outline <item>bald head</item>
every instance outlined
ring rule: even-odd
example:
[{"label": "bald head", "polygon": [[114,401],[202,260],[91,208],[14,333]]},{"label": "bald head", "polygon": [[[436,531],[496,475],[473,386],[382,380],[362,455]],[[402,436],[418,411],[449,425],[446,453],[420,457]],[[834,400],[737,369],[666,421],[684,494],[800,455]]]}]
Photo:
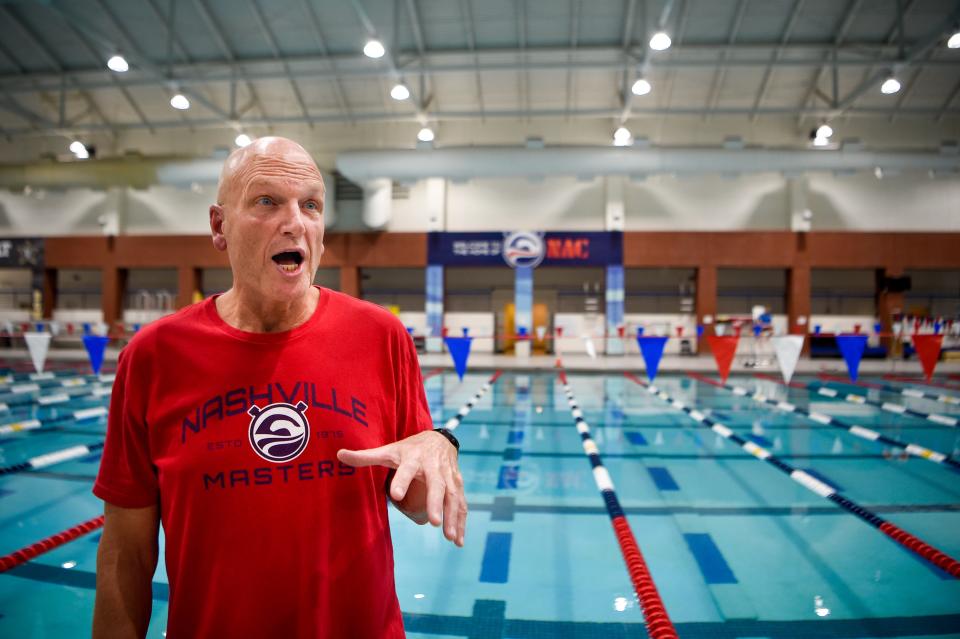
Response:
[{"label": "bald head", "polygon": [[310,154],[299,144],[289,139],[281,137],[263,137],[255,140],[250,144],[234,151],[225,162],[221,173],[218,190],[217,205],[229,207],[244,199],[247,190],[251,183],[260,178],[276,178],[298,182],[319,182],[322,186],[322,176]]}]

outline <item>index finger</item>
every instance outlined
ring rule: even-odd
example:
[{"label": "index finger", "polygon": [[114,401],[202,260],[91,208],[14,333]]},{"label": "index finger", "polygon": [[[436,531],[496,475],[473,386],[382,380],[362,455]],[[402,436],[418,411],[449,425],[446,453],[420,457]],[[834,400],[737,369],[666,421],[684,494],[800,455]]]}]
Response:
[{"label": "index finger", "polygon": [[357,450],[341,449],[337,451],[337,458],[342,462],[355,467],[362,467],[378,465],[394,469],[398,468],[399,464],[399,460],[394,451],[394,445],[392,444],[377,448],[362,450]]}]

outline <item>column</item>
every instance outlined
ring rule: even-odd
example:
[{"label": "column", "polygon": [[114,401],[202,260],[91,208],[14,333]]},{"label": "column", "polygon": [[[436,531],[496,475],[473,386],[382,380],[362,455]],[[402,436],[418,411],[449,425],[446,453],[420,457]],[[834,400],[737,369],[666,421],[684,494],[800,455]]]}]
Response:
[{"label": "column", "polygon": [[787,275],[787,297],[788,333],[792,334],[805,335],[809,330],[809,319],[811,311],[811,268],[807,265],[798,265],[789,269]]},{"label": "column", "polygon": [[[881,324],[883,333],[888,334],[892,333],[894,315],[903,313],[905,299],[902,291],[891,292],[886,285],[886,278],[901,277],[905,274],[902,266],[888,266],[877,270],[876,283],[876,300],[877,315]],[[890,337],[885,337],[880,340],[881,345],[887,348],[889,354],[893,354],[893,348],[896,341]]]},{"label": "column", "polygon": [[[702,265],[697,268],[696,281],[696,305],[697,325],[705,325],[705,335],[710,333],[717,311],[717,268],[712,265]],[[705,352],[705,345],[698,341],[698,352]]]},{"label": "column", "polygon": [[42,284],[42,315],[44,319],[53,319],[53,312],[56,307],[57,289],[57,269],[44,269]]},{"label": "column", "polygon": [[352,296],[356,298],[360,298],[360,269],[356,266],[340,266],[340,292]]},{"label": "column", "polygon": [[426,352],[443,352],[443,344],[444,284],[444,266],[435,264],[426,266],[425,301],[425,308],[427,328],[427,336],[425,342]]},{"label": "column", "polygon": [[619,338],[619,329],[624,326],[624,267],[620,265],[607,265],[606,270],[606,332],[607,336],[606,353],[612,355],[622,355],[625,350],[624,341]]},{"label": "column", "polygon": [[123,302],[126,290],[127,270],[118,268],[111,265],[102,268],[102,305],[103,321],[109,325],[122,319],[123,309]]},{"label": "column", "polygon": [[194,302],[195,292],[201,291],[201,270],[190,265],[182,265],[178,267],[178,290],[175,304],[178,309],[188,306]]},{"label": "column", "polygon": [[[533,267],[515,267],[515,321],[516,331],[518,335],[525,331],[528,336],[532,335],[533,287]],[[515,352],[518,357],[529,357],[531,341],[527,340],[520,340],[516,342]]]}]

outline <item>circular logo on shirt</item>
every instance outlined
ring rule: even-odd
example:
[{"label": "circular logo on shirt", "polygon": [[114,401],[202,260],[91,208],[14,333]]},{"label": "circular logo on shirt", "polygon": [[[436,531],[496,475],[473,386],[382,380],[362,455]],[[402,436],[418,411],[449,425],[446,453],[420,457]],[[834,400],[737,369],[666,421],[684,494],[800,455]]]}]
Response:
[{"label": "circular logo on shirt", "polygon": [[544,257],[544,243],[541,235],[531,232],[519,231],[508,234],[503,244],[503,258],[510,267],[536,267],[541,263]]},{"label": "circular logo on shirt", "polygon": [[249,428],[249,441],[254,451],[265,460],[278,463],[289,461],[299,456],[305,449],[309,439],[309,423],[305,415],[307,404],[301,401],[294,405],[286,403],[277,403],[271,404],[262,409],[255,405],[251,406],[247,411],[252,417]]}]

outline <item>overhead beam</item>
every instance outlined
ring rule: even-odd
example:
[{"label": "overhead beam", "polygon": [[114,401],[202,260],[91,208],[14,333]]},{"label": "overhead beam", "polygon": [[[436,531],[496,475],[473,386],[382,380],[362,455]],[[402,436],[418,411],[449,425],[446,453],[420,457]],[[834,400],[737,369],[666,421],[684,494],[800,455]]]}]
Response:
[{"label": "overhead beam", "polygon": [[[317,79],[394,77],[398,74],[458,74],[475,72],[475,64],[461,62],[463,57],[473,55],[468,49],[455,52],[430,53],[424,58],[415,53],[400,56],[400,66],[395,69],[372,65],[367,58],[358,56],[289,56],[285,58],[292,66],[290,76],[300,79]],[[525,34],[519,49],[498,49],[494,52],[477,50],[481,72],[509,72],[546,70],[619,71],[623,68],[623,49],[609,47],[547,48],[527,49]],[[233,81],[237,71],[248,80],[275,79],[284,71],[275,58],[228,59],[224,61],[172,65],[172,78],[168,79],[151,64],[147,68],[137,65],[117,81],[123,86],[157,86],[173,81],[185,86]],[[0,75],[0,89],[8,93],[24,93],[59,90],[60,74],[31,73],[26,75]],[[111,88],[112,83],[101,66],[65,71],[76,88],[88,90]],[[667,58],[654,57],[649,60],[649,66],[663,69],[682,68],[716,68],[717,60],[701,55],[694,59],[683,59],[678,52]],[[899,60],[856,57],[839,57],[837,66],[868,68],[898,64]],[[909,66],[929,68],[957,68],[957,59],[945,56],[941,59],[915,60]],[[769,66],[770,57],[744,59],[740,58],[723,61],[725,67],[752,68]],[[806,59],[791,59],[784,57],[777,62],[778,67],[819,68],[822,60]],[[525,59],[528,52],[542,54],[538,62],[530,62]],[[643,50],[635,48],[627,53],[637,60]],[[518,59],[504,61],[508,54],[513,54]],[[725,49],[721,46],[715,50],[719,56]],[[789,54],[789,46],[784,48],[783,57]],[[330,69],[335,62],[337,69]]]},{"label": "overhead beam", "polygon": [[[61,109],[64,105],[65,95],[62,90],[67,78],[64,74],[64,70],[62,62],[48,47],[37,33],[24,22],[12,11],[0,4],[0,16],[4,17],[13,24],[28,41],[34,46],[61,77]],[[105,124],[110,125],[110,121],[105,116],[88,91],[80,89],[80,94],[91,111]],[[70,78],[72,82],[76,78]]]},{"label": "overhead beam", "polygon": [[[609,120],[619,116],[619,108],[576,109],[568,112],[565,108],[550,109],[509,109],[501,110],[487,109],[483,116],[493,119],[553,118],[560,119],[567,117],[582,119]],[[685,108],[671,107],[633,109],[632,118],[701,117],[706,114],[717,116],[746,116],[752,112],[752,108],[720,108],[709,110],[704,107]],[[418,122],[417,114],[385,111],[354,112],[354,120],[362,122]],[[464,121],[479,120],[482,114],[477,110],[441,110],[432,113],[432,117],[444,121]],[[891,108],[854,107],[847,112],[852,115],[865,117],[888,118],[895,110]],[[51,121],[42,131],[31,129],[9,129],[9,133],[16,136],[57,135],[64,134]],[[762,116],[783,117],[795,116],[798,112],[792,107],[761,107],[758,114]],[[335,124],[347,122],[347,115],[340,113],[320,114],[314,112],[313,119],[316,124]],[[941,108],[915,108],[903,108],[899,115],[935,118],[941,112]],[[228,124],[217,118],[207,118],[191,119],[191,124],[197,128],[229,128]],[[93,124],[70,126],[70,132],[93,132],[105,130],[105,125]],[[306,124],[302,116],[272,117],[273,124]],[[153,126],[158,129],[185,128],[180,120],[152,121]],[[826,117],[832,112],[829,108],[808,108],[803,111],[804,115],[811,117]],[[147,129],[139,122],[113,123],[119,131]],[[266,125],[266,121],[261,118],[250,118],[244,121],[250,125]],[[946,109],[944,116],[951,115],[960,117],[960,109]],[[3,106],[4,96],[0,96],[0,106]]]},{"label": "overhead beam", "polygon": [[783,48],[787,43],[802,9],[805,0],[794,0],[791,11],[781,35],[778,47],[775,49],[770,62],[766,68],[759,88],[753,104],[753,112],[750,117],[751,121],[755,120],[756,116],[755,112],[759,107],[766,94],[770,79],[773,74],[775,64],[779,61],[783,51]]},{"label": "overhead beam", "polygon": [[[107,18],[121,39],[121,44],[128,58],[133,58],[137,66],[154,78],[153,84],[166,83],[174,79],[169,77],[143,53],[106,5],[100,0],[92,0]],[[89,33],[94,34],[108,42],[114,40],[111,36],[102,32],[98,26],[90,22],[85,15],[77,11],[73,3],[62,0],[50,0],[50,5],[62,14],[65,18],[73,21]],[[229,120],[228,114],[196,91],[181,87],[182,91],[191,98],[224,120]]]},{"label": "overhead beam", "polygon": [[[267,126],[271,126],[269,115],[266,111],[255,87],[244,70],[243,65],[236,63],[236,57],[221,28],[204,0],[193,0],[193,4],[221,52],[229,63],[231,75],[230,84],[235,84],[237,74],[243,79],[247,87],[251,99],[260,113],[263,119],[267,122]],[[230,113],[231,118],[238,114]]]},{"label": "overhead beam", "polygon": [[[811,100],[814,96],[819,96],[818,89],[824,72],[831,67],[830,62],[836,58],[836,52],[844,41],[854,18],[858,13],[862,4],[863,0],[849,0],[847,7],[835,33],[833,43],[835,49],[826,53],[822,58],[822,63],[817,69],[805,94],[800,106],[805,107],[810,104]],[[836,67],[833,67],[833,82],[835,89],[838,83]],[[838,97],[835,92],[829,103],[834,107]],[[797,123],[798,129],[803,125],[803,118],[799,117]]]},{"label": "overhead beam", "polygon": [[[711,86],[708,94],[707,107],[712,110],[716,105],[719,100],[721,90],[726,77],[727,66],[726,61],[728,53],[728,49],[724,49],[719,52],[719,60],[711,82]],[[745,13],[748,0],[739,0],[731,25],[728,31],[727,45],[732,46],[737,38]]]},{"label": "overhead beam", "polygon": [[284,73],[290,85],[303,116],[312,128],[313,124],[310,113],[298,84],[291,74],[289,64],[283,56],[276,38],[261,8],[256,0],[248,0],[248,4],[255,15],[259,26],[272,51],[274,58],[281,63]]}]

